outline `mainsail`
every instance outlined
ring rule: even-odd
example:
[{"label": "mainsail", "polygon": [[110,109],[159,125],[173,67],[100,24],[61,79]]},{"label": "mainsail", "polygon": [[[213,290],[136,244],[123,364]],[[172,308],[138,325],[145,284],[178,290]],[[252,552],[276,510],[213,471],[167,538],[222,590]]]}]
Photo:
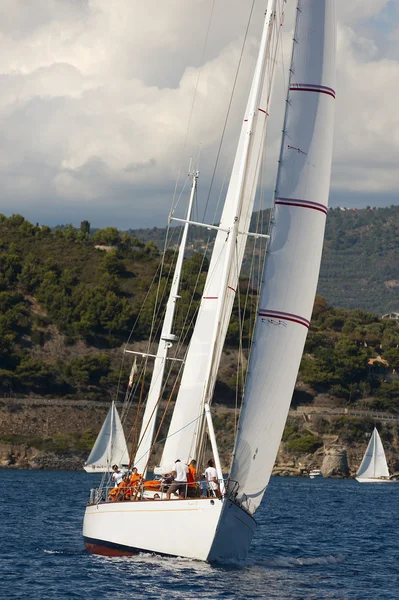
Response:
[{"label": "mainsail", "polygon": [[263,149],[275,63],[274,50],[277,46],[276,39],[280,32],[280,20],[276,19],[276,0],[269,0],[265,20],[266,26],[263,33],[254,77],[239,140],[231,178],[211,259],[202,300],[185,362],[185,366],[161,462],[161,468],[170,464],[177,458],[186,461],[195,456],[200,443],[200,435],[205,404],[211,401],[223,346],[231,314],[248,233],[258,179],[261,153]]},{"label": "mainsail", "polygon": [[[198,177],[199,173],[195,172],[192,177],[193,178],[186,222],[184,226],[171,287],[162,328],[159,344],[153,370],[147,402],[142,421],[142,425],[134,461],[140,472],[145,476],[148,466],[149,455],[153,442],[154,432],[160,397],[162,393],[163,379],[169,350],[177,337],[172,334],[172,330],[180,283],[186,245],[187,241],[189,221],[191,216],[195,196]],[[171,461],[172,466],[174,461]]]},{"label": "mainsail", "polygon": [[389,472],[385,453],[380,436],[376,428],[374,428],[373,432],[368,445],[362,461],[357,473],[356,477],[360,479],[365,478],[389,478]]},{"label": "mainsail", "polygon": [[293,51],[273,215],[256,325],[235,449],[230,476],[238,485],[237,498],[252,514],[259,506],[271,474],[287,415],[310,322],[319,274],[329,191],[332,149],[335,88],[335,0],[299,0]]},{"label": "mainsail", "polygon": [[109,472],[113,464],[124,465],[129,465],[129,455],[126,443],[123,429],[119,415],[114,402],[113,401],[86,463],[83,468],[89,473],[96,472]]}]

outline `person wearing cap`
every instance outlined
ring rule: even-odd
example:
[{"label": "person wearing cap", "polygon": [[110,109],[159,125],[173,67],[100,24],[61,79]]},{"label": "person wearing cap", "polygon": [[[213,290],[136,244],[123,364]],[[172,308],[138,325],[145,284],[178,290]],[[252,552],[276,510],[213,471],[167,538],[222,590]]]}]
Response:
[{"label": "person wearing cap", "polygon": [[122,481],[125,474],[125,471],[120,470],[118,466],[116,464],[112,466],[113,471],[114,471],[111,478],[114,483],[114,487],[117,488]]},{"label": "person wearing cap", "polygon": [[186,495],[187,481],[187,477],[188,467],[182,463],[179,458],[175,461],[174,470],[170,473],[173,478],[173,483],[170,485],[165,498],[170,499],[170,494],[178,492],[180,498],[184,498]]}]

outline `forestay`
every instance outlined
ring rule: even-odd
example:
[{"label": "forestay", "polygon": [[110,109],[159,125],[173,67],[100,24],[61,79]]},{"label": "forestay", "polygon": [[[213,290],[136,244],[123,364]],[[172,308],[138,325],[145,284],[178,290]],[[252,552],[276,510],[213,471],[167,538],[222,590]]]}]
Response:
[{"label": "forestay", "polygon": [[88,472],[107,472],[111,470],[111,466],[115,463],[119,465],[129,465],[129,456],[122,425],[119,414],[113,401],[86,463],[84,469]]},{"label": "forestay", "polygon": [[193,457],[198,446],[198,439],[205,403],[211,401],[222,350],[231,314],[244,252],[257,184],[260,159],[264,141],[274,67],[274,56],[272,50],[275,46],[280,27],[275,27],[275,10],[276,0],[270,0],[265,18],[268,25],[264,30],[254,77],[243,123],[231,178],[211,259],[202,299],[186,359],[181,383],[162,458],[160,471],[178,458],[186,461]]},{"label": "forestay", "polygon": [[378,432],[375,427],[357,474],[357,478],[385,478],[389,477],[389,472],[384,449]]},{"label": "forestay", "polygon": [[319,273],[328,200],[331,163],[335,89],[335,0],[299,0],[290,78],[270,239],[264,273],[253,347],[250,359],[237,440],[230,477],[239,484],[237,497],[252,514],[260,503],[269,480],[280,442],[290,403],[309,326]]}]

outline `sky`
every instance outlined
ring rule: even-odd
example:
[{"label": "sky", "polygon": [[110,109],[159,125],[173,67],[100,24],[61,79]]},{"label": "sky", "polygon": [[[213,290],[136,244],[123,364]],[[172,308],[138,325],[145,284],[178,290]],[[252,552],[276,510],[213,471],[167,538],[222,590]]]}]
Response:
[{"label": "sky", "polygon": [[[76,225],[87,218],[93,227],[115,226],[121,229],[165,226],[173,199],[179,196],[187,176],[191,156],[200,160],[199,202],[206,202],[251,7],[251,0],[62,0],[0,0],[0,212],[7,215],[19,212],[32,222],[50,225],[69,223]],[[330,199],[331,206],[361,207],[399,204],[397,165],[399,160],[399,1],[393,0],[335,0],[338,20],[336,117]],[[228,180],[251,79],[266,0],[256,0],[213,187],[212,205]],[[296,1],[288,0],[268,136],[270,151],[266,173],[265,204],[270,206],[276,171],[286,81]]]}]

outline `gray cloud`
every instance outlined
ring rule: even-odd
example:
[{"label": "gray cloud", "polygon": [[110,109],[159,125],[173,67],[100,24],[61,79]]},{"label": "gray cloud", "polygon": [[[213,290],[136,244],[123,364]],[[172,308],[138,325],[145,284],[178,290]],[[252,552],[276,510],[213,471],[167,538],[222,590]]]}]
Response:
[{"label": "gray cloud", "polygon": [[[85,0],[36,0],[27,7],[26,0],[3,0],[0,4],[0,141],[1,213],[21,212],[31,220],[53,224],[88,219],[96,226],[138,227],[165,224],[178,173],[184,182],[190,157],[201,154],[200,196],[206,201],[251,1],[239,0],[216,2],[205,54],[203,47],[213,0]],[[389,0],[353,0],[349,3],[337,2],[339,21],[338,50],[338,96],[331,201],[358,204],[390,203],[395,196],[399,138],[399,117],[395,108],[399,85],[399,63],[395,41],[397,33],[390,18],[395,7]],[[266,1],[257,0],[252,25],[217,171],[211,203],[213,207],[231,166]],[[279,69],[269,138],[271,149],[266,175],[267,197],[271,197],[279,142],[287,65]],[[287,3],[287,28],[282,51],[287,64],[294,11],[294,2]],[[198,84],[196,100],[193,106],[194,90]]]}]

